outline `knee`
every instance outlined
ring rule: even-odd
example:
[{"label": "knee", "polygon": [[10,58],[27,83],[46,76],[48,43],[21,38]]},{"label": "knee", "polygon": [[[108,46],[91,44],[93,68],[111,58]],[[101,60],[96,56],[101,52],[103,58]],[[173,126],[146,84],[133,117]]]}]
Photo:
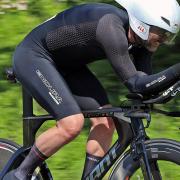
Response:
[{"label": "knee", "polygon": [[113,119],[108,117],[106,121],[104,123],[105,128],[106,127],[108,135],[109,134],[113,134],[115,129],[115,127]]},{"label": "knee", "polygon": [[111,117],[110,119],[109,117],[107,118],[98,118],[92,119],[92,128],[98,128],[98,127],[102,129],[104,129],[104,133],[109,134],[113,134],[115,129],[115,126],[113,121]]},{"label": "knee", "polygon": [[76,115],[69,116],[65,118],[64,118],[57,122],[57,128],[62,132],[63,130],[63,135],[65,139],[69,140],[73,140],[81,131],[83,127],[84,123],[84,116],[82,114],[78,114]]}]

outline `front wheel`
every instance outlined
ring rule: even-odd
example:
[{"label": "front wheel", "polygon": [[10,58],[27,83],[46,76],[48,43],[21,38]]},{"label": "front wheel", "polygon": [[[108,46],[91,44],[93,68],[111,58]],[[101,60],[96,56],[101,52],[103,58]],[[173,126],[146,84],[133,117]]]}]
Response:
[{"label": "front wheel", "polygon": [[17,144],[11,141],[4,139],[0,139],[0,173],[4,167],[14,152],[19,148],[20,148],[20,145]]},{"label": "front wheel", "polygon": [[[21,146],[9,140],[4,139],[0,139],[0,173],[1,173],[3,169],[11,157]],[[40,171],[40,170],[39,166],[35,171],[31,179],[32,180],[41,180],[46,179],[48,178],[44,178]],[[19,163],[21,163],[20,161]]]},{"label": "front wheel", "polygon": [[[180,142],[174,141],[175,140],[161,139],[152,139],[154,140],[149,140],[145,142],[145,145],[152,174],[154,180],[160,180],[164,179],[173,180],[179,180],[180,178]],[[109,178],[111,180],[142,180],[143,178],[143,174],[142,174],[139,161],[135,161],[132,156],[131,151],[129,151],[121,157],[114,166]]]}]

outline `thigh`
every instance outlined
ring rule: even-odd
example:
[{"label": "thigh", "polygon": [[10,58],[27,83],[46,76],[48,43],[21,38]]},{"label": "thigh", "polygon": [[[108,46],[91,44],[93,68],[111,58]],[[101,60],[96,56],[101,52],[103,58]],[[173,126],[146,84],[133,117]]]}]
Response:
[{"label": "thigh", "polygon": [[69,86],[76,100],[81,108],[81,109],[85,110],[89,110],[98,108],[103,106],[109,104],[108,98],[105,90],[99,81],[93,73],[92,73],[85,65],[77,70],[72,72],[65,76],[65,79]]},{"label": "thigh", "polygon": [[18,79],[22,84],[25,89],[32,95],[41,106],[51,114],[58,120],[68,116],[81,113],[81,111],[79,107],[67,85],[60,73],[57,71],[56,67],[50,57],[42,55],[30,49],[20,48],[15,51],[14,58],[13,67],[16,75]]}]

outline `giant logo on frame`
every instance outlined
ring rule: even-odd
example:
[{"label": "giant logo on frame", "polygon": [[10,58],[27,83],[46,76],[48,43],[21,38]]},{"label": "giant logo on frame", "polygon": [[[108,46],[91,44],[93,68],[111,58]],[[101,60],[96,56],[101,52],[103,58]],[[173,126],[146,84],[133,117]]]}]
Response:
[{"label": "giant logo on frame", "polygon": [[171,94],[171,96],[176,96],[179,91],[180,93],[180,87],[178,87],[178,88],[174,90]]}]

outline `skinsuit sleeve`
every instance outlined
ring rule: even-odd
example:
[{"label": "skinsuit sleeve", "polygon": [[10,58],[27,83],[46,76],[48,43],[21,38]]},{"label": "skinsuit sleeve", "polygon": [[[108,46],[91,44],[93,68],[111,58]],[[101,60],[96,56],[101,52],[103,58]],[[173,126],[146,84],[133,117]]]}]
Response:
[{"label": "skinsuit sleeve", "polygon": [[129,55],[128,48],[128,43],[127,36],[122,23],[121,19],[117,16],[113,14],[105,14],[99,21],[96,32],[96,36],[97,40],[105,51],[107,57],[115,71],[118,75],[121,80],[128,88],[132,92],[144,94],[154,94],[165,89],[172,84],[177,81],[180,77],[180,63],[177,64],[159,73],[151,75],[147,75],[147,74],[141,71],[137,71],[137,70],[131,59]]}]

